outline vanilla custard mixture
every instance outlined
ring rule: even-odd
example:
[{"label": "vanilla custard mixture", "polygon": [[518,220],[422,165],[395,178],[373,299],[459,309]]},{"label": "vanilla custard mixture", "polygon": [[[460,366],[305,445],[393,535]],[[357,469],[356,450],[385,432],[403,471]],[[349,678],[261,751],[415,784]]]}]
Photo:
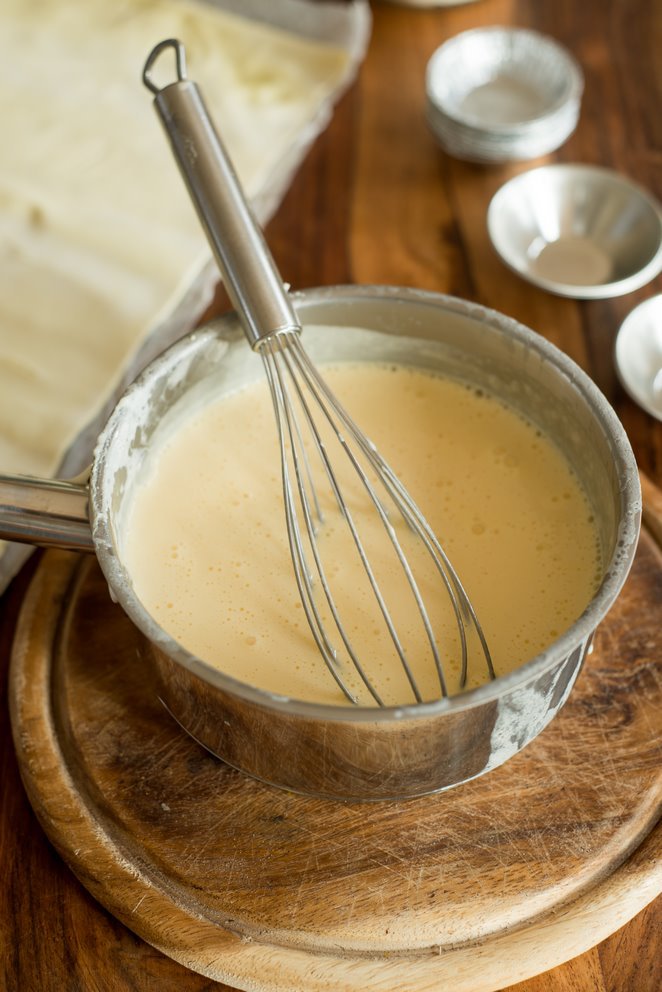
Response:
[{"label": "vanilla custard mixture", "polygon": [[[523,418],[480,390],[413,368],[358,363],[326,367],[325,379],[414,496],[456,569],[480,619],[498,675],[514,669],[544,649],[577,619],[593,596],[601,576],[600,552],[591,509],[579,482],[556,447]],[[312,638],[294,578],[286,532],[275,418],[266,383],[260,382],[204,405],[154,444],[127,514],[123,554],[138,596],[157,622],[188,650],[237,679],[290,697],[342,704],[347,701],[329,673]],[[414,701],[383,622],[366,590],[362,570],[330,494],[318,485],[324,517],[318,540],[337,607],[353,646],[387,704]],[[342,464],[340,451],[330,454],[350,500],[358,499],[355,516],[395,623],[425,700],[440,696],[439,682],[419,613],[378,518]],[[459,689],[459,639],[448,595],[425,554],[390,514],[419,581],[452,692]],[[475,639],[470,640],[469,688],[487,680],[487,672]],[[372,702],[340,650],[338,663],[361,702]]]}]

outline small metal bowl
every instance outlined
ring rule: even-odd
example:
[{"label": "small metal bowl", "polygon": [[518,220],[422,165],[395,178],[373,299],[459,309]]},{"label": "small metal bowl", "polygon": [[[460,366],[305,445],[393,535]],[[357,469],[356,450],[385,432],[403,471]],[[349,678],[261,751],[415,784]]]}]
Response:
[{"label": "small metal bowl", "polygon": [[662,212],[656,201],[639,186],[612,170],[584,165],[550,165],[525,172],[506,183],[494,196],[488,209],[487,226],[493,246],[507,265],[528,281],[558,295],[583,299],[597,299],[623,295],[643,286],[662,270]]},{"label": "small metal bowl", "polygon": [[616,339],[615,354],[616,366],[620,381],[633,400],[655,418],[662,421],[662,294],[651,298],[638,306],[628,315],[622,324]]},{"label": "small metal bowl", "polygon": [[567,51],[550,38],[529,30],[490,27],[463,32],[443,44],[433,55],[428,64],[426,78],[428,123],[443,147],[457,157],[473,161],[496,162],[532,158],[558,148],[576,128],[583,89],[583,77],[580,67]]}]

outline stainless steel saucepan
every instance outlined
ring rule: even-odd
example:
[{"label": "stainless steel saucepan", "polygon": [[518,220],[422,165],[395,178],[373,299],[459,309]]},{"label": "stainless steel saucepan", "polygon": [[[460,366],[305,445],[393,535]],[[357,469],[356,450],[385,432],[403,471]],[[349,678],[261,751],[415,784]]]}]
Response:
[{"label": "stainless steel saucepan", "polygon": [[218,396],[262,375],[261,363],[247,347],[238,319],[232,314],[188,335],[152,362],[121,398],[99,438],[88,480],[67,483],[0,476],[0,537],[95,552],[114,597],[145,636],[144,669],[166,707],[185,730],[220,758],[250,775],[296,792],[349,800],[400,799],[446,789],[495,768],[523,748],[547,725],[568,698],[594,631],[616,598],[633,561],[639,530],[641,502],[637,468],[628,440],[615,414],[595,385],[572,361],[538,335],[509,318],[475,304],[432,293],[392,287],[333,287],[292,294],[302,322],[307,348],[314,360],[386,360],[435,369],[496,393],[552,437],[573,466],[593,505],[605,567],[600,587],[582,616],[545,651],[509,675],[469,692],[427,704],[383,708],[321,705],[276,695],[237,681],[185,650],[153,618],[138,599],[124,561],[123,520],[154,431],[178,407],[210,392]]}]

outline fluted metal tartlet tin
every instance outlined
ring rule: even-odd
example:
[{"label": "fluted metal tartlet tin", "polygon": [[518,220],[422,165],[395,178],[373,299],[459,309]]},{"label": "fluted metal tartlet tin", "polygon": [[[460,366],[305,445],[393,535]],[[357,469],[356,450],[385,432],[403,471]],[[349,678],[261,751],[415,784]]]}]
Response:
[{"label": "fluted metal tartlet tin", "polygon": [[547,154],[564,143],[577,126],[583,89],[583,75],[579,64],[567,50],[551,38],[527,29],[515,29],[496,26],[469,30],[453,37],[438,48],[428,62],[426,74],[426,116],[431,129],[444,149],[457,158],[484,163],[524,160]]},{"label": "fluted metal tartlet tin", "polygon": [[387,708],[317,705],[266,692],[235,680],[184,649],[149,614],[137,596],[124,561],[122,521],[152,437],[165,415],[203,389],[228,390],[262,375],[261,364],[247,346],[237,318],[231,314],[185,337],[152,363],[119,401],[98,441],[89,483],[55,485],[58,508],[47,507],[51,483],[44,483],[40,506],[29,506],[20,528],[20,498],[29,503],[35,483],[22,494],[20,480],[0,478],[0,536],[95,550],[113,595],[145,636],[141,664],[165,706],[186,731],[227,762],[250,775],[292,791],[347,800],[402,799],[445,789],[489,771],[509,759],[541,732],[567,699],[594,631],[618,594],[634,557],[640,521],[640,489],[634,456],[618,419],[595,385],[573,362],[538,335],[509,318],[472,303],[432,293],[389,287],[332,287],[293,294],[304,328],[306,346],[314,360],[388,360],[437,369],[495,392],[554,437],[584,485],[594,509],[605,566],[602,584],[583,615],[544,652],[511,674],[462,695],[427,704]]}]

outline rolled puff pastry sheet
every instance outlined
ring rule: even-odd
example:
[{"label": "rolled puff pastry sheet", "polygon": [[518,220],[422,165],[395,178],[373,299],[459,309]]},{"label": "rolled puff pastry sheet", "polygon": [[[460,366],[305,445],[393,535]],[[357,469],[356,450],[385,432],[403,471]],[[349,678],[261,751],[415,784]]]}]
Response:
[{"label": "rolled puff pastry sheet", "polygon": [[[0,8],[0,115],[3,130],[0,164],[0,473],[43,475],[82,469],[105,415],[123,386],[153,354],[192,325],[211,293],[216,277],[204,237],[140,76],[148,54],[158,41],[176,36],[186,45],[190,78],[198,82],[243,183],[263,224],[273,212],[311,142],[328,122],[334,102],[353,77],[364,52],[371,22],[367,2],[319,4],[305,0],[203,2],[198,0],[4,0]],[[16,567],[6,547],[0,561],[0,590]]]}]

